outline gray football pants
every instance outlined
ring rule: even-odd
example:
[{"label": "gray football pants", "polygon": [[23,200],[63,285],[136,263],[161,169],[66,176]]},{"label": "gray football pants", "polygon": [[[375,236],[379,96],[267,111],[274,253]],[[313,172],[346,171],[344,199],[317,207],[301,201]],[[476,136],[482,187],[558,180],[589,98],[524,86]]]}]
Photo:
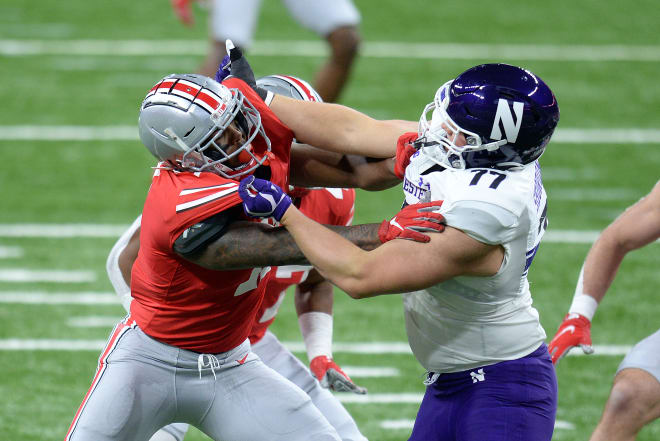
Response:
[{"label": "gray football pants", "polygon": [[645,370],[656,378],[660,383],[660,330],[659,330],[637,343],[626,356],[617,369],[617,374],[622,370],[628,368],[635,368]]},{"label": "gray football pants", "polygon": [[265,365],[251,350],[248,341],[227,352],[218,354],[200,354],[161,343],[149,337],[129,318],[118,325],[112,333],[107,346],[99,358],[99,366],[93,381],[68,431],[65,441],[146,441],[160,428],[173,422],[185,422],[198,428],[215,440],[229,441],[274,440],[288,441],[327,440],[340,441],[337,433],[302,390]]}]

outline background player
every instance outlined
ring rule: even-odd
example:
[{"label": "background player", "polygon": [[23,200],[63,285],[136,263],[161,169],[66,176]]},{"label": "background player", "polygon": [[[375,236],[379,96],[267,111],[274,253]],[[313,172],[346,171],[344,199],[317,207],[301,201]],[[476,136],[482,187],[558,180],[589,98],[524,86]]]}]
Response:
[{"label": "background player", "polygon": [[[359,32],[360,15],[352,0],[282,0],[292,17],[304,27],[311,30],[327,41],[331,55],[318,72],[314,81],[315,88],[325,101],[334,102],[338,99],[347,80],[357,54],[361,38]],[[209,21],[210,45],[206,59],[200,69],[200,73],[212,78],[225,54],[225,39],[232,39],[236,45],[244,49],[249,49],[252,43],[261,4],[261,0],[243,0],[239,2],[230,0],[212,0]],[[183,23],[192,25],[192,13],[190,9],[191,0],[171,0],[176,14]]]},{"label": "background player", "polygon": [[[579,346],[587,354],[593,353],[590,329],[595,311],[611,285],[626,254],[655,241],[660,238],[660,180],[648,195],[630,207],[603,231],[588,253],[578,279],[574,298],[567,314],[549,346],[555,364],[573,348]],[[633,441],[643,426],[660,417],[660,329],[635,345],[618,367],[611,392],[600,421],[591,437],[590,441]]]},{"label": "background player", "polygon": [[[537,312],[532,306],[527,274],[546,228],[546,197],[537,158],[542,154],[559,120],[559,109],[553,93],[541,79],[525,69],[503,64],[489,64],[472,67],[441,87],[421,115],[418,141],[419,153],[413,155],[405,171],[404,190],[406,202],[437,201],[449,227],[441,234],[435,234],[427,246],[405,241],[392,241],[373,251],[363,251],[301,214],[275,184],[252,177],[242,179],[239,191],[246,214],[273,213],[290,232],[318,272],[355,298],[403,292],[407,332],[412,351],[428,372],[426,392],[412,432],[411,440],[551,440],[557,401],[556,379]],[[271,106],[298,138],[328,149],[339,148],[338,142],[367,143],[380,124],[340,108],[321,104],[296,102],[276,97]],[[383,146],[372,142],[369,146],[376,151]]]}]

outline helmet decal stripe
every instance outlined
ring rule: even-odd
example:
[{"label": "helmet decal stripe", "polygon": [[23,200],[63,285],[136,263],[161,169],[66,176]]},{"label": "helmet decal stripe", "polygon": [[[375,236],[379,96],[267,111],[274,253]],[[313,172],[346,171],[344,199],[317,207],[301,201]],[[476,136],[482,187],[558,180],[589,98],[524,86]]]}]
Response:
[{"label": "helmet decal stripe", "polygon": [[290,82],[301,94],[306,97],[308,101],[318,101],[318,100],[306,85],[297,78],[289,76],[281,76]]},{"label": "helmet decal stripe", "polygon": [[219,105],[221,101],[219,97],[212,92],[207,89],[202,89],[192,102],[199,105],[210,113],[212,113]]},{"label": "helmet decal stripe", "polygon": [[199,86],[192,83],[181,80],[175,84],[171,91],[171,94],[183,97],[189,100],[189,101],[193,101],[196,96],[200,90]]}]

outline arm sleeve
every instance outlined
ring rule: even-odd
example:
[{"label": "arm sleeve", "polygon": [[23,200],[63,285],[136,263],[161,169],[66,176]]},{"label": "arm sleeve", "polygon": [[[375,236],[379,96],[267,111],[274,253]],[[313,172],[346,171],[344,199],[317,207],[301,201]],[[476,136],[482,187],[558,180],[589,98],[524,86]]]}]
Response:
[{"label": "arm sleeve", "polygon": [[230,211],[223,211],[200,222],[195,224],[183,231],[175,241],[173,245],[174,251],[183,256],[190,256],[195,254],[203,249],[211,242],[222,236],[233,219]]}]

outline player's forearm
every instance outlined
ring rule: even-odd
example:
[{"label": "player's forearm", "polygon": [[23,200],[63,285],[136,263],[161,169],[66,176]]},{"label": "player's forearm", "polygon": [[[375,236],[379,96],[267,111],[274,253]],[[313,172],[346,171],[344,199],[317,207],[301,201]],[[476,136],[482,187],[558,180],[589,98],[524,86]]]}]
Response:
[{"label": "player's forearm", "polygon": [[656,240],[660,235],[660,188],[657,184],[651,193],[629,208],[610,225],[605,229],[589,251],[583,267],[581,286],[579,281],[576,293],[581,289],[584,293],[590,295],[598,302],[602,300],[613,281],[620,265],[627,253],[642,247]]},{"label": "player's forearm", "polygon": [[394,166],[395,162],[394,158],[390,158],[374,161],[368,159],[364,157],[352,155],[347,157],[346,160],[350,167],[352,173],[356,179],[356,183],[355,187],[371,191],[377,191],[390,188],[401,183],[401,180],[394,174]]},{"label": "player's forearm", "polygon": [[326,158],[319,156],[319,150],[306,145],[296,144],[296,148],[292,149],[291,170],[290,180],[291,184],[304,187],[326,187],[349,188],[360,188],[371,191],[389,188],[402,182],[394,173],[394,158],[380,159],[369,159],[363,156],[351,155],[340,155],[335,153],[323,152],[337,156]]},{"label": "player's forearm", "polygon": [[[283,227],[274,228],[267,225],[251,222],[234,222],[221,238],[208,245],[203,252],[197,256],[188,258],[192,262],[209,269],[222,270],[240,269],[257,267],[307,264],[308,260],[298,246],[290,233]],[[369,224],[345,227],[336,226],[330,227],[343,237],[360,247],[366,249],[373,249],[380,245],[378,237],[378,224]]]},{"label": "player's forearm", "polygon": [[355,110],[336,104],[304,102],[288,98],[277,94],[269,106],[286,125],[292,129],[297,140],[320,148],[336,152],[382,158],[393,157],[396,153],[396,142],[399,135],[404,132],[395,125],[373,119]]},{"label": "player's forearm", "polygon": [[619,267],[627,252],[611,238],[603,234],[594,244],[590,250],[585,261],[582,271],[581,287],[577,287],[583,294],[591,296],[599,303],[601,302],[612,283],[617,273]]},{"label": "player's forearm", "polygon": [[350,288],[354,279],[358,278],[361,273],[361,264],[365,259],[366,252],[344,238],[320,224],[308,218],[293,206],[287,210],[281,222],[288,230],[310,262],[319,272],[325,278],[352,295]]}]

